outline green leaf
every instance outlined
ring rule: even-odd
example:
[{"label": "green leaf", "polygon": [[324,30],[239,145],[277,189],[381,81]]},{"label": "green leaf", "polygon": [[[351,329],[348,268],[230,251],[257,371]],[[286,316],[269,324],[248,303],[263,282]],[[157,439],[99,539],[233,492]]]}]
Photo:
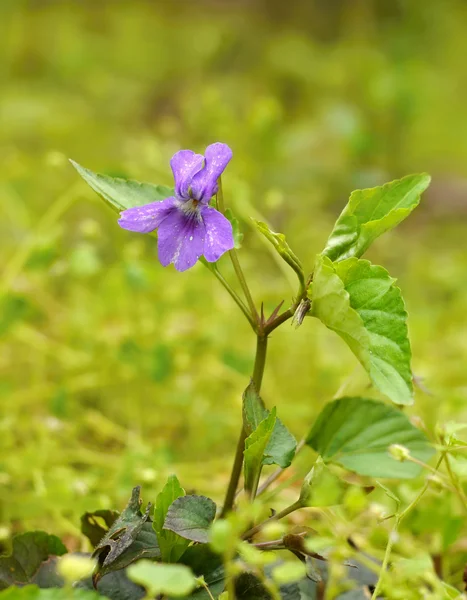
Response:
[{"label": "green leaf", "polygon": [[90,541],[93,547],[96,547],[120,514],[118,511],[108,510],[103,509],[92,512],[87,512],[81,516],[81,531]]},{"label": "green leaf", "polygon": [[[127,506],[110,528],[96,547],[92,556],[98,559],[98,568],[94,576],[95,583],[106,573],[123,568],[142,555],[157,557],[160,553],[155,536],[148,526],[143,534],[143,528],[149,516],[151,506],[149,503],[143,515],[140,510],[141,502],[139,485],[133,489],[131,498]],[[148,534],[153,534],[152,544],[142,554]],[[141,540],[141,544],[137,547],[133,546],[137,539]],[[143,541],[139,536],[145,536]]]},{"label": "green leaf", "polygon": [[277,252],[281,257],[296,273],[302,287],[305,288],[305,278],[301,262],[291,249],[286,241],[285,235],[283,234],[272,231],[267,224],[252,218],[254,224],[259,232],[267,238],[271,243]]},{"label": "green leaf", "polygon": [[[235,598],[238,600],[272,600],[273,597],[256,575],[248,572],[243,572],[235,579]],[[316,600],[316,596],[302,596],[297,583],[281,585],[279,589],[280,597],[284,600],[299,600],[304,597],[311,599]]]},{"label": "green leaf", "polygon": [[238,600],[273,600],[270,594],[258,578],[253,573],[243,572],[235,579],[235,598]]},{"label": "green leaf", "polygon": [[34,585],[29,585],[21,588],[15,587],[9,588],[0,593],[0,600],[103,600],[105,597],[94,591],[76,588],[68,589],[59,589],[55,588],[45,589],[40,589]]},{"label": "green leaf", "polygon": [[395,280],[389,276],[386,270],[365,260],[353,258],[337,263],[332,263],[329,258],[318,256],[311,291],[312,301],[311,314],[319,319],[330,329],[336,332],[344,340],[367,371],[374,385],[384,394],[397,404],[409,404],[413,403],[412,392],[412,377],[410,365],[411,353],[406,322],[407,315],[400,289],[394,285]]},{"label": "green leaf", "polygon": [[230,222],[232,226],[233,233],[234,245],[235,249],[240,249],[242,245],[244,234],[241,232],[238,219],[234,216],[232,210],[229,208],[225,208],[225,216]]},{"label": "green leaf", "polygon": [[164,529],[164,525],[169,508],[176,499],[185,496],[185,490],[182,488],[176,475],[170,475],[164,487],[157,497],[154,511],[153,526],[158,538],[163,563],[164,562],[177,562],[183,554],[190,542],[171,531]]},{"label": "green leaf", "polygon": [[300,500],[304,506],[312,506],[317,507],[330,506],[338,504],[342,501],[344,490],[344,486],[342,480],[329,469],[324,463],[321,457],[318,457],[317,461],[305,478],[302,484],[300,495]]},{"label": "green leaf", "polygon": [[249,491],[256,488],[260,476],[263,463],[265,456],[265,452],[272,435],[276,422],[276,410],[274,407],[269,414],[245,440],[244,463],[244,469],[245,489]]},{"label": "green leaf", "polygon": [[259,395],[252,379],[243,394],[243,424],[248,434],[251,434],[267,416],[268,414],[267,410],[262,399]]},{"label": "green leaf", "polygon": [[39,577],[42,569],[46,569],[46,573],[41,575],[44,581],[49,580],[53,586],[57,577],[53,569],[50,573],[47,569],[47,562],[51,556],[61,556],[67,553],[67,549],[58,537],[39,531],[18,534],[13,538],[11,555],[0,557],[0,590],[15,585],[23,585],[36,582],[36,578]]},{"label": "green leaf", "polygon": [[353,191],[348,203],[339,217],[322,253],[333,261],[338,261],[352,257],[360,257],[377,237],[396,226],[410,214],[419,203],[421,194],[428,188],[431,179],[429,175],[422,173],[407,176],[379,187]]},{"label": "green leaf", "polygon": [[71,159],[71,163],[81,176],[89,185],[93,190],[99,194],[102,198],[114,211],[119,212],[129,208],[140,206],[156,201],[160,201],[173,195],[173,189],[166,186],[147,183],[142,183],[137,181],[111,177],[103,174],[94,173],[90,170],[83,167]]},{"label": "green leaf", "polygon": [[[127,577],[126,569],[125,570],[113,571],[107,574],[98,582],[97,589],[101,595],[112,600],[142,600],[145,595],[145,592],[142,587],[136,584]],[[78,583],[74,586],[83,589],[94,590],[92,579],[90,578]]]},{"label": "green leaf", "polygon": [[191,592],[197,585],[195,577],[190,569],[184,565],[154,563],[146,560],[142,560],[135,564],[130,566],[127,571],[128,577],[134,582],[146,588],[149,597],[155,597],[160,594],[178,597],[185,596]]},{"label": "green leaf", "polygon": [[328,404],[320,414],[306,440],[307,444],[320,454],[325,462],[333,462],[359,474],[375,477],[409,479],[417,476],[421,470],[420,466],[409,461],[401,462],[394,459],[387,450],[391,444],[401,444],[409,450],[412,457],[424,462],[429,460],[434,451],[425,435],[411,424],[407,416],[394,407],[372,399],[353,397],[338,399]]},{"label": "green leaf", "polygon": [[164,526],[164,530],[169,530],[188,540],[203,543],[207,543],[209,538],[209,528],[215,517],[216,513],[216,505],[211,499],[204,496],[192,495],[177,498],[171,505],[168,511]]},{"label": "green leaf", "polygon": [[123,552],[108,566],[101,570],[101,576],[106,573],[117,570],[126,568],[130,564],[142,558],[146,558],[161,559],[161,553],[156,534],[153,529],[151,522],[146,521],[142,526],[136,537],[129,547]]},{"label": "green leaf", "polygon": [[289,561],[285,561],[276,566],[272,570],[272,577],[275,582],[280,585],[294,583],[299,581],[307,576],[307,569],[305,564],[299,560]]},{"label": "green leaf", "polygon": [[[295,455],[297,443],[293,436],[279,418],[276,418],[274,428],[264,453],[263,460],[263,465],[275,464],[283,468],[289,467]],[[270,413],[265,407],[263,402],[257,391],[252,380],[246,389],[243,396],[243,417],[245,429],[250,435]]]}]

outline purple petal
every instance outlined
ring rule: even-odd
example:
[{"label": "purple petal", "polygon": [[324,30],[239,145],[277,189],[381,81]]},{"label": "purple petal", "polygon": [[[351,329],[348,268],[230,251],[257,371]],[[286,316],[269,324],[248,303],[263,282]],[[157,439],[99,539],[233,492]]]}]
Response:
[{"label": "purple petal", "polygon": [[203,253],[205,237],[205,226],[203,220],[196,215],[188,216],[178,209],[171,213],[161,224],[158,231],[158,254],[160,262],[164,266],[174,263],[175,268],[179,271],[185,271],[194,265]]},{"label": "purple petal", "polygon": [[208,262],[215,262],[227,251],[233,249],[234,245],[232,226],[226,217],[214,208],[209,206],[204,206],[201,213],[204,221],[206,232],[204,244],[204,256]]},{"label": "purple petal", "polygon": [[120,218],[117,223],[123,228],[127,230],[142,233],[148,233],[156,229],[162,222],[174,209],[176,201],[175,197],[170,197],[162,201],[153,202],[142,206],[130,208],[121,212]]},{"label": "purple petal", "polygon": [[189,195],[188,190],[195,174],[199,172],[203,167],[204,163],[204,157],[189,150],[179,150],[172,158],[170,162],[174,177],[175,183],[175,191],[177,196],[182,199],[188,199]]},{"label": "purple petal", "polygon": [[226,144],[220,143],[214,143],[206,148],[205,155],[205,167],[197,172],[193,177],[191,183],[192,194],[195,199],[202,200],[207,203],[217,191],[217,181],[225,169],[232,157],[232,151]]}]

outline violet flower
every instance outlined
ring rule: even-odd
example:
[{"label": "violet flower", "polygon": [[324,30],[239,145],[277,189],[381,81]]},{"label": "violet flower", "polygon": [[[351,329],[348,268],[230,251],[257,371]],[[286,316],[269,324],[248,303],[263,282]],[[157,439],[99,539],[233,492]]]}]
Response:
[{"label": "violet flower", "polygon": [[214,143],[206,148],[205,157],[190,150],[181,150],[174,155],[170,162],[175,182],[175,196],[167,199],[128,209],[122,212],[118,223],[122,228],[139,233],[148,233],[158,229],[158,256],[163,267],[173,263],[177,271],[184,271],[193,266],[203,254],[207,262],[215,262],[227,251],[234,247],[232,227],[227,218],[208,204],[218,189],[218,180],[232,157],[232,150],[224,143]]}]

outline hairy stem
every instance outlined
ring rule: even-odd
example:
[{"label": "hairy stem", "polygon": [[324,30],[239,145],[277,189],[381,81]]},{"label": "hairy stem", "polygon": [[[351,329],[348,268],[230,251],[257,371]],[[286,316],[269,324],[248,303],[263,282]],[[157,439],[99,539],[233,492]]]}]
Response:
[{"label": "hairy stem", "polygon": [[[247,435],[242,423],[241,433],[238,440],[235,458],[227,491],[221,515],[223,518],[232,508],[235,500],[235,496],[242,470],[245,441]],[[267,348],[267,344],[268,340],[266,336],[258,334],[255,360],[252,379],[259,394],[260,391],[266,362]]]}]

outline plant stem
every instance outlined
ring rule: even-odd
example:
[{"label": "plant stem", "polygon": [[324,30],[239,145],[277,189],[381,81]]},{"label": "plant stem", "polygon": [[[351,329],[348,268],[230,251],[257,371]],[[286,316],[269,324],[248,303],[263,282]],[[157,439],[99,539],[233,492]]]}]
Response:
[{"label": "plant stem", "polygon": [[252,378],[254,384],[258,393],[260,393],[262,383],[266,360],[268,339],[266,335],[258,334],[257,337],[257,342],[255,360]]},{"label": "plant stem", "polygon": [[210,599],[211,600],[215,600],[210,590],[208,585],[204,580],[204,578],[200,578],[202,579],[198,579],[198,581],[203,588],[204,588]]},{"label": "plant stem", "polygon": [[[235,458],[227,491],[221,515],[221,517],[225,517],[227,513],[231,511],[234,502],[235,496],[242,470],[245,441],[247,435],[242,423],[241,433],[238,440]],[[260,392],[266,361],[268,337],[258,333],[257,338],[257,343],[255,360],[252,378],[258,392]]]},{"label": "plant stem", "polygon": [[[393,529],[389,535],[388,543],[386,547],[385,553],[378,580],[370,600],[376,600],[379,592],[380,592],[384,575],[386,573],[394,541],[399,527],[402,521],[412,509],[413,510],[427,490],[430,484],[430,480],[426,480],[425,484],[419,493],[409,505],[400,513],[396,517]],[[443,459],[442,455],[438,460],[434,470],[437,472]]]},{"label": "plant stem", "polygon": [[212,266],[207,265],[210,270],[227,291],[233,299],[245,316],[253,329],[256,333],[257,328],[254,320],[249,311],[247,307],[242,300],[235,291],[225,279],[222,274],[218,270],[216,265]]},{"label": "plant stem", "polygon": [[291,318],[292,318],[298,305],[294,303],[294,305],[275,318],[272,322],[265,326],[264,331],[268,335],[274,330],[282,324]]},{"label": "plant stem", "polygon": [[[241,267],[235,248],[229,251],[229,255],[234,269],[247,301],[252,318],[256,321],[258,321],[258,314],[250,291]],[[221,213],[225,213],[223,194],[222,181],[219,177],[218,184],[218,190],[216,195],[218,208]]]},{"label": "plant stem", "polygon": [[277,513],[268,519],[260,523],[243,534],[242,539],[248,539],[252,537],[257,533],[268,523],[279,520],[287,516],[293,512],[305,507],[301,500],[297,500],[296,502],[282,510]]},{"label": "plant stem", "polygon": [[455,491],[457,494],[463,506],[464,510],[467,510],[467,499],[458,479],[454,474],[451,467],[448,454],[445,451],[442,455],[444,460],[448,474]]}]

